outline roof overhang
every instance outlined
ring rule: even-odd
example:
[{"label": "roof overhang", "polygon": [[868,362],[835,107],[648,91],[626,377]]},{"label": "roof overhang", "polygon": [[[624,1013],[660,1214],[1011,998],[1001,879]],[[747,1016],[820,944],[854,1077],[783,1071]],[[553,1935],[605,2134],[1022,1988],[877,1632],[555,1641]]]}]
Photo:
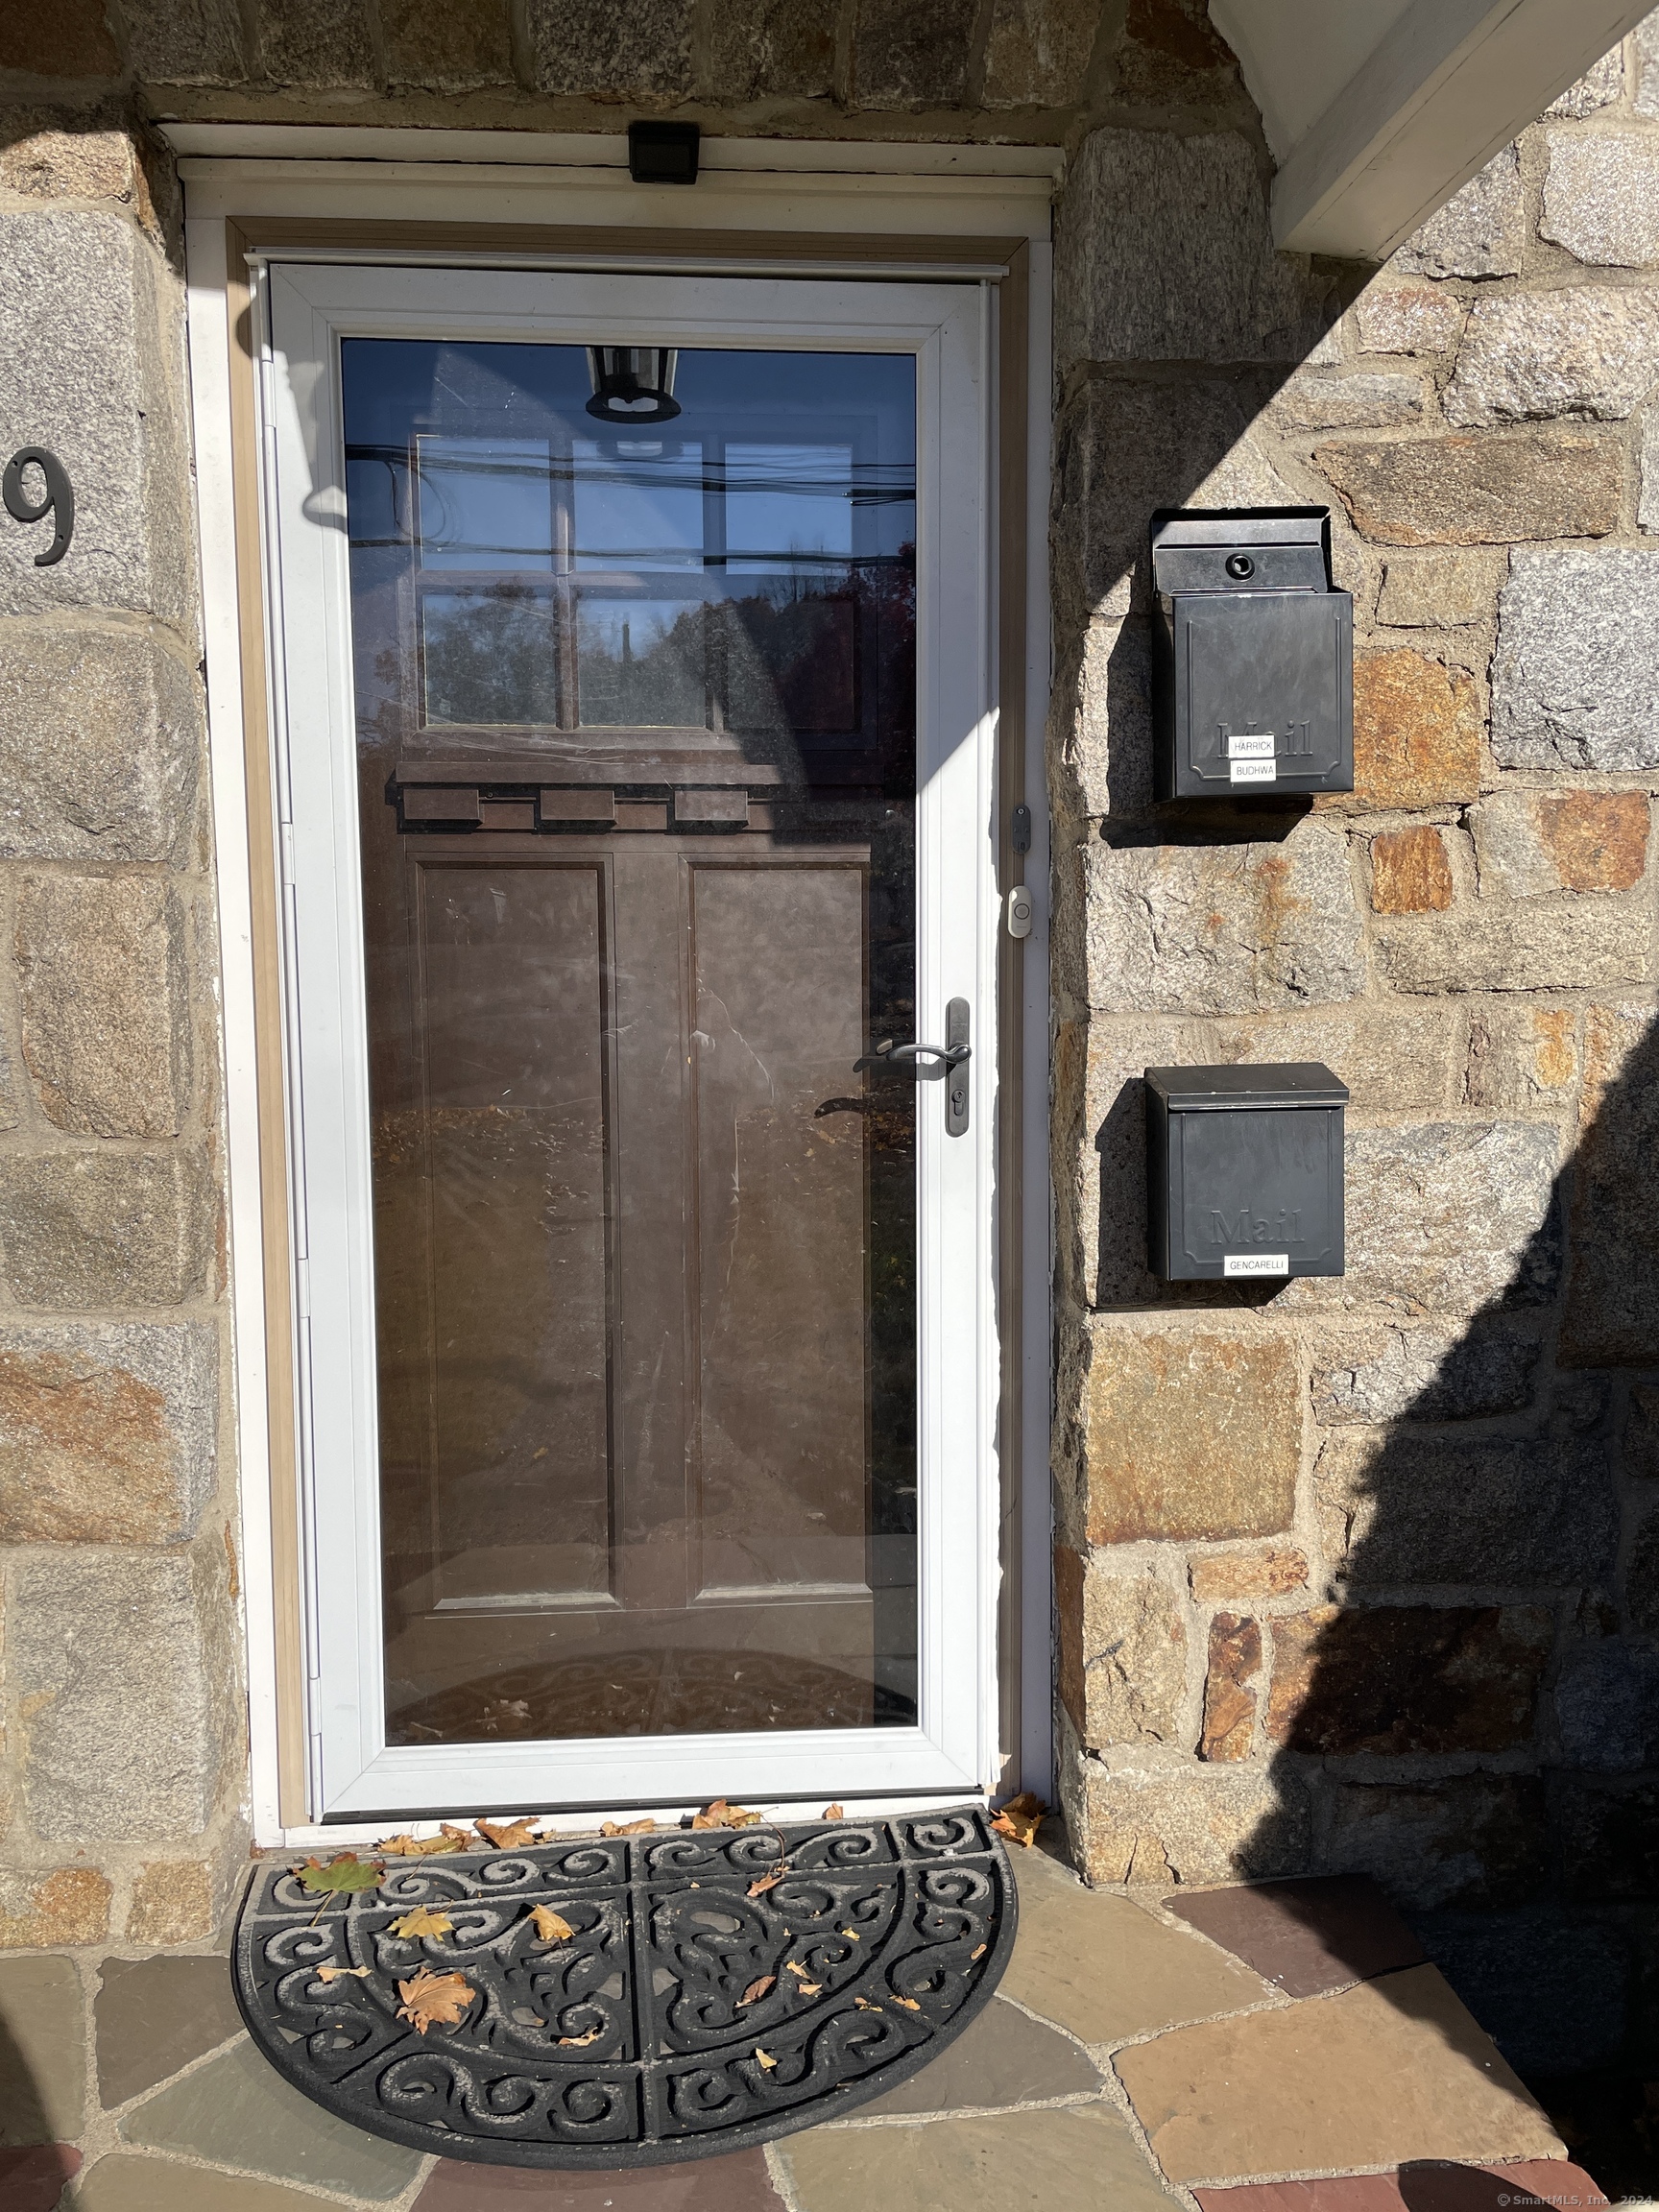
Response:
[{"label": "roof overhang", "polygon": [[1373,261],[1383,259],[1463,183],[1650,12],[1651,0],[1210,0],[1211,18],[1238,56],[1279,168],[1273,189],[1273,233],[1282,248]]}]

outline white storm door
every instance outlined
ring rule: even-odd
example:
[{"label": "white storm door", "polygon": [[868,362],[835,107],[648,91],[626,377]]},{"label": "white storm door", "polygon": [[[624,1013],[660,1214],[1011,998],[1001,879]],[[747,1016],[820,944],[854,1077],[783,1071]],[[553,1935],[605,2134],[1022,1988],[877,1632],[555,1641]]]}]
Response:
[{"label": "white storm door", "polygon": [[979,1791],[995,1779],[998,1380],[992,1279],[996,1056],[987,292],[979,286],[272,264],[266,272],[265,494],[282,885],[314,1817]]}]

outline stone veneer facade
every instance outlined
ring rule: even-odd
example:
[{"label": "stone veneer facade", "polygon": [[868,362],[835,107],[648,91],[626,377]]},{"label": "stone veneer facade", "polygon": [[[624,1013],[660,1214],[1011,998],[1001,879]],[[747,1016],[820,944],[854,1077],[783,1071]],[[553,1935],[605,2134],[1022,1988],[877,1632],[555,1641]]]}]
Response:
[{"label": "stone veneer facade", "polygon": [[[731,132],[1059,142],[1071,156],[1057,214],[1054,808],[1057,1618],[1062,1797],[1093,1880],[1166,1883],[1319,1867],[1376,1871],[1499,2004],[1515,1934],[1566,1945],[1600,2008],[1659,1954],[1659,1204],[1647,1165],[1655,1125],[1650,801],[1659,779],[1659,31],[1610,56],[1380,273],[1271,253],[1260,119],[1193,0],[32,0],[0,18],[0,413],[7,435],[61,451],[81,500],[74,558],[42,571],[13,524],[0,541],[0,1544],[5,1607],[0,1806],[0,1945],[198,1939],[216,1920],[247,1844],[214,932],[175,183],[147,117],[613,131],[625,113],[675,111]],[[1356,593],[1358,792],[1305,811],[1150,806],[1144,525],[1158,504],[1330,502],[1340,580]],[[1352,1086],[1349,1273],[1339,1282],[1164,1292],[1143,1268],[1141,1069],[1154,1061],[1324,1058]]]}]

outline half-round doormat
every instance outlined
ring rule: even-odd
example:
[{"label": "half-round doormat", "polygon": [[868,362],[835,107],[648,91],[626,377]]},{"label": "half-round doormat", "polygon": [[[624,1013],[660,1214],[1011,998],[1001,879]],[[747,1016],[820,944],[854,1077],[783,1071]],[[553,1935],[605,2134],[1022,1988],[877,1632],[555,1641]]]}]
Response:
[{"label": "half-round doormat", "polygon": [[[380,1886],[349,1895],[307,1892],[286,1862],[260,1868],[239,1915],[235,1960],[238,2002],[255,2043],[292,2083],[331,2112],[377,2135],[448,2157],[548,2168],[624,2167],[729,2152],[838,2116],[911,2076],[959,2032],[993,1992],[1012,1947],[1017,1908],[1008,1860],[979,1811],[964,1809],[919,1817],[639,1835],[388,1863]],[[440,1933],[394,1933],[420,1907],[445,1922]]]}]

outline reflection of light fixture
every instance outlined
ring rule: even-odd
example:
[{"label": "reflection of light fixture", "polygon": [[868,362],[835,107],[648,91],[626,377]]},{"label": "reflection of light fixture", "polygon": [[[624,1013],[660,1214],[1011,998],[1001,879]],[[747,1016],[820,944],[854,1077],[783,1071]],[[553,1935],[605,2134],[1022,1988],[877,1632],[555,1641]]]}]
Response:
[{"label": "reflection of light fixture", "polygon": [[588,351],[594,396],[587,402],[587,412],[601,421],[626,426],[668,421],[682,414],[681,406],[672,397],[677,359],[675,348],[589,347]]}]

